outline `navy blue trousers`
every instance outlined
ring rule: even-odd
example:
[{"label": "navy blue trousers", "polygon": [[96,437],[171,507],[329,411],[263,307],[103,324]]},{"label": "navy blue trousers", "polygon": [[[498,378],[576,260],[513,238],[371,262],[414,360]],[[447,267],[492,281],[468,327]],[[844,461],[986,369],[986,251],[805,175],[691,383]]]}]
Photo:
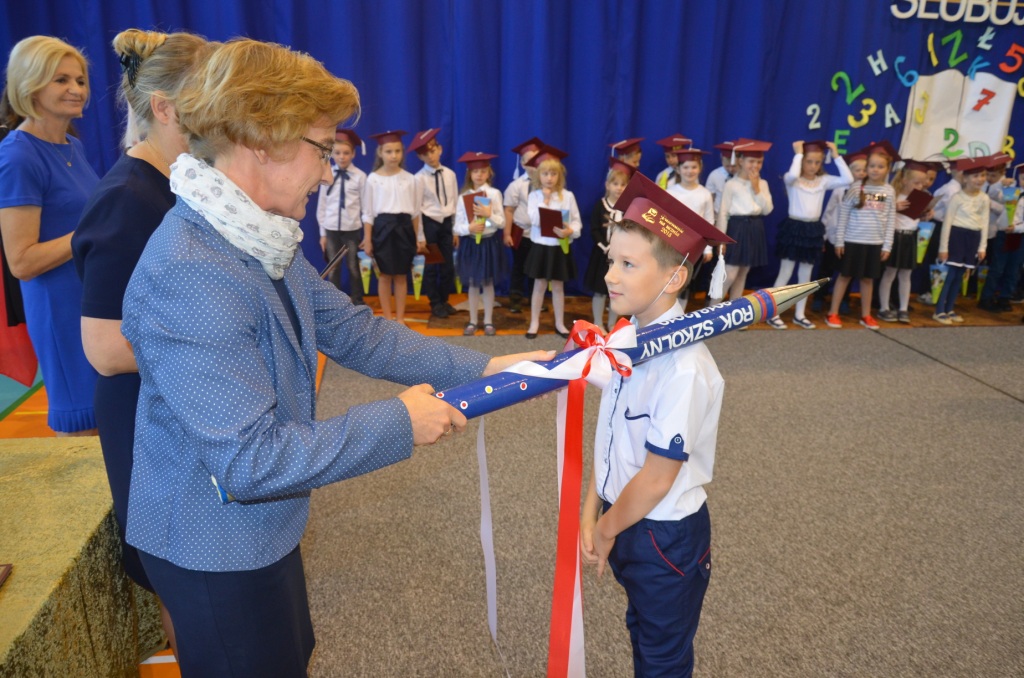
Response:
[{"label": "navy blue trousers", "polygon": [[635,676],[647,678],[661,676],[680,678],[692,675],[693,666],[693,642],[711,572],[711,537],[709,513],[705,503],[697,512],[679,521],[657,521],[644,519],[619,534],[608,561],[616,578],[626,591],[628,599],[626,623],[632,641]]},{"label": "navy blue trousers", "polygon": [[447,304],[449,297],[454,291],[453,238],[453,217],[449,217],[440,222],[436,221],[422,215],[424,236],[428,244],[437,244],[444,260],[442,263],[425,265],[424,269],[423,282],[421,292],[427,296],[432,308]]}]

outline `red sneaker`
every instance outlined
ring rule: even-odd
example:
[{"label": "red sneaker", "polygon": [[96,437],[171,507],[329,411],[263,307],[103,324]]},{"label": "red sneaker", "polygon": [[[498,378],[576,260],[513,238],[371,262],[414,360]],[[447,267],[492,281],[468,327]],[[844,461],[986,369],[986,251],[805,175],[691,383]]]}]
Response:
[{"label": "red sneaker", "polygon": [[860,321],[860,324],[868,329],[876,331],[880,329],[879,325],[875,319],[869,315],[867,316],[863,316]]},{"label": "red sneaker", "polygon": [[842,323],[839,314],[831,314],[826,316],[826,325],[832,328],[842,328]]}]

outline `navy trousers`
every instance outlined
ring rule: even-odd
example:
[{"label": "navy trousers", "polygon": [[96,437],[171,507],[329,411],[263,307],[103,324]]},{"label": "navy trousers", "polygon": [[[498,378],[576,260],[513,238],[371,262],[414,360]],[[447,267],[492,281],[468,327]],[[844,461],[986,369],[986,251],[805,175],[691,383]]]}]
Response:
[{"label": "navy trousers", "polygon": [[453,217],[448,217],[442,223],[422,215],[424,236],[428,244],[432,243],[437,245],[444,259],[442,263],[425,265],[424,269],[422,293],[426,295],[432,308],[447,305],[450,294],[454,292],[453,239]]},{"label": "navy trousers", "polygon": [[626,591],[628,599],[626,622],[633,648],[634,672],[637,677],[669,676],[679,678],[692,675],[693,666],[693,642],[711,572],[711,535],[708,509],[705,503],[697,512],[679,521],[658,521],[643,519],[620,534],[617,538],[608,561],[616,578]]}]

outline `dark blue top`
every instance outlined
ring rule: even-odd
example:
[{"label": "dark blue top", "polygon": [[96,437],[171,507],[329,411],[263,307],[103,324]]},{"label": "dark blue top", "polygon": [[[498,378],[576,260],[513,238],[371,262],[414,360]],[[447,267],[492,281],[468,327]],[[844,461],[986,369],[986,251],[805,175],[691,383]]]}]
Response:
[{"label": "dark blue top", "polygon": [[72,248],[76,270],[83,283],[81,315],[94,318],[120,320],[122,316],[122,302],[129,279],[150,237],[174,203],[174,196],[169,187],[169,180],[158,170],[146,162],[124,154],[103,178],[85,207],[78,228],[72,238]]}]

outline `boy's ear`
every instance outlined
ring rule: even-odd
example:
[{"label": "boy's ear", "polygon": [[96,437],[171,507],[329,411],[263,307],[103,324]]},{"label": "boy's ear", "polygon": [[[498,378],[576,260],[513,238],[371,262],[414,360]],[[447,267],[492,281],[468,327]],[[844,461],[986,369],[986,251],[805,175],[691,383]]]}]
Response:
[{"label": "boy's ear", "polygon": [[680,266],[671,275],[671,277],[664,291],[669,294],[677,294],[685,287],[688,282],[688,270],[686,266]]}]

